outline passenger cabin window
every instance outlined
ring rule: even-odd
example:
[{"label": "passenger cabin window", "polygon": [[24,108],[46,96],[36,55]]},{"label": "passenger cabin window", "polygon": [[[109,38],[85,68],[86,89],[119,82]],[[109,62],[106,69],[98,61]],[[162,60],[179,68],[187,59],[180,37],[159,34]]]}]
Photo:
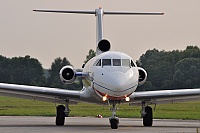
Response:
[{"label": "passenger cabin window", "polygon": [[111,59],[102,59],[102,66],[111,66]]},{"label": "passenger cabin window", "polygon": [[121,66],[121,59],[113,59],[113,66]]},{"label": "passenger cabin window", "polygon": [[122,66],[126,67],[130,67],[130,60],[128,59],[122,59]]}]

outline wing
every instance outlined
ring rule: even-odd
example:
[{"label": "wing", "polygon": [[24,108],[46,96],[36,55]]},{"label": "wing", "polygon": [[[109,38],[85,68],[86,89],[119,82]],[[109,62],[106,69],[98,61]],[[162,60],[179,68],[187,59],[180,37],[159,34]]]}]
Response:
[{"label": "wing", "polygon": [[37,100],[50,102],[59,103],[65,103],[65,101],[70,99],[72,101],[79,101],[80,99],[80,93],[81,91],[66,90],[62,89],[55,88],[41,87],[32,86],[20,85],[12,84],[0,83],[0,95],[5,96],[9,96],[23,98]]},{"label": "wing", "polygon": [[199,88],[197,89],[187,89],[169,90],[165,90],[153,91],[139,92],[135,92],[130,96],[131,102],[130,104],[133,105],[140,105],[142,101],[143,102],[146,102],[148,104],[167,103],[170,103],[181,102],[195,100],[200,100],[200,90]]}]

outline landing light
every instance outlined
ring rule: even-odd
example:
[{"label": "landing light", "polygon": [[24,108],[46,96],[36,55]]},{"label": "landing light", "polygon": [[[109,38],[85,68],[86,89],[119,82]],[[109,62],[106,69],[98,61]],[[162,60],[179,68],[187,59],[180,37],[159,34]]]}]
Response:
[{"label": "landing light", "polygon": [[128,102],[129,100],[130,102],[130,98],[128,97],[126,97],[125,100],[126,101]]},{"label": "landing light", "polygon": [[103,101],[106,101],[107,99],[107,95],[103,96]]}]

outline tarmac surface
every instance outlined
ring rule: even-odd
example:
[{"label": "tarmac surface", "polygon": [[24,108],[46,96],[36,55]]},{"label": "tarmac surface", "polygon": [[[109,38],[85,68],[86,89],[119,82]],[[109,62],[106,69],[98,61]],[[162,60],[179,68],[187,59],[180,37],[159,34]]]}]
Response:
[{"label": "tarmac surface", "polygon": [[70,117],[66,118],[64,126],[59,127],[55,125],[55,117],[40,117],[13,116],[0,116],[0,133],[70,133],[94,133],[92,132],[99,133],[117,133],[115,132],[124,133],[178,133],[200,133],[200,121],[190,120],[168,120],[154,119],[154,122],[152,127],[143,127],[142,123],[142,119],[128,118],[120,118],[120,121],[118,129],[112,129],[110,128],[110,124],[108,118],[102,118],[80,117]]}]

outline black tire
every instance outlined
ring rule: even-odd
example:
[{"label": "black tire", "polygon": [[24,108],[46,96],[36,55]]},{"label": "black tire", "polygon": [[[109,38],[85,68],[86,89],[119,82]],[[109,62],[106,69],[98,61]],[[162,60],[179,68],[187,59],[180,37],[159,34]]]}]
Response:
[{"label": "black tire", "polygon": [[143,118],[143,125],[146,126],[152,126],[153,122],[153,117],[152,108],[148,106],[146,106],[145,109],[146,114]]},{"label": "black tire", "polygon": [[56,120],[56,125],[59,126],[63,126],[65,122],[65,112],[64,114],[65,107],[63,105],[59,105],[58,107],[57,105],[57,109]]},{"label": "black tire", "polygon": [[120,122],[116,119],[112,119],[110,120],[111,128],[112,129],[117,129],[118,127],[118,123]]}]

